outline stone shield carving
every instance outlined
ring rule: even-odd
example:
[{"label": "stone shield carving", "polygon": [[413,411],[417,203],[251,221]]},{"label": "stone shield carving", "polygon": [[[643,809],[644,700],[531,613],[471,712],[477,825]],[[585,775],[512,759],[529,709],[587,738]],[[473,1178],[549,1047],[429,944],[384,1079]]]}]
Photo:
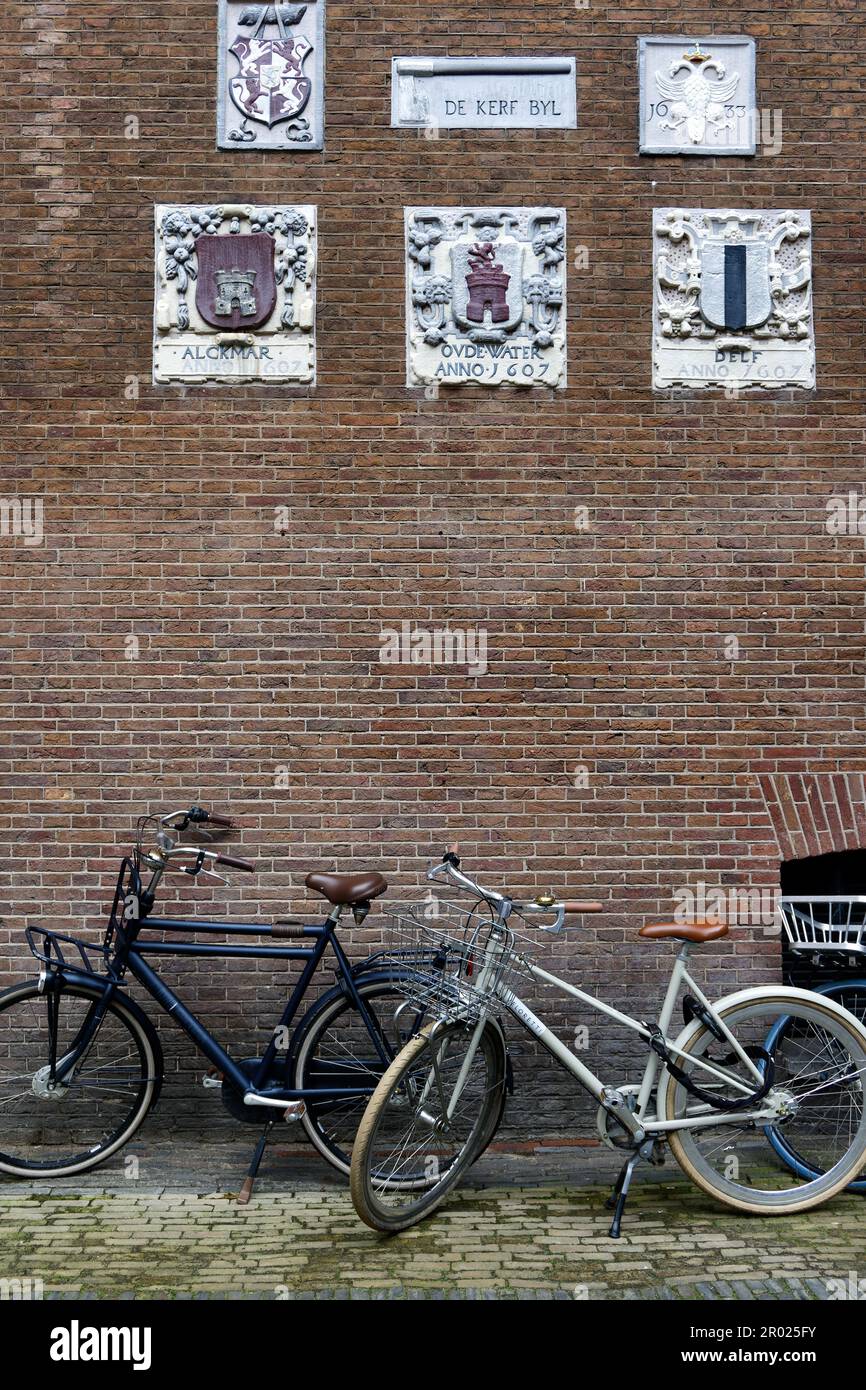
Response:
[{"label": "stone shield carving", "polygon": [[247,0],[219,0],[218,148],[229,149],[317,149],[323,147],[324,17],[326,0],[307,0],[307,4],[251,3]]},{"label": "stone shield carving", "polygon": [[807,211],[662,209],[654,213],[653,385],[658,388],[673,387],[757,389],[784,386],[811,388],[815,383],[815,353],[812,306],[811,219]]},{"label": "stone shield carving", "polygon": [[156,206],[154,362],[155,382],[226,383],[254,380],[313,384],[315,380],[315,288],[316,216],[314,207],[228,205],[220,206]]},{"label": "stone shield carving", "polygon": [[407,303],[407,385],[543,385],[562,389],[566,378],[565,331],[565,212],[558,208],[410,208],[406,212]]}]

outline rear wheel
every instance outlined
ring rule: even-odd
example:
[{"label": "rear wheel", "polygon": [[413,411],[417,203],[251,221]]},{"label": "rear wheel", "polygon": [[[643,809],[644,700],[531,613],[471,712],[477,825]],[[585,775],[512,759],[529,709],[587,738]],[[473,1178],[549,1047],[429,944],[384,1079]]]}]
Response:
[{"label": "rear wheel", "polygon": [[94,1037],[70,1073],[62,1081],[52,1080],[50,1063],[53,1050],[57,1064],[76,1049],[77,1041],[103,995],[100,990],[54,980],[42,992],[36,983],[17,985],[0,994],[0,1171],[18,1176],[79,1174],[98,1165],[123,1146],[139,1127],[155,1097],[161,1079],[155,1050],[143,1024],[119,997],[111,1001]]},{"label": "rear wheel", "polygon": [[[866,1070],[866,1034],[835,1005],[805,992],[766,992],[733,1002],[715,1010],[742,1047],[766,1048],[772,1059],[774,1074],[771,1088],[763,1099],[747,1106],[731,1120],[671,1131],[668,1136],[670,1147],[687,1176],[716,1199],[738,1210],[766,1215],[802,1212],[829,1199],[848,1185],[866,1162],[866,1108],[863,1101]],[[742,1085],[754,1090],[758,1083],[742,1062],[729,1063],[730,1049],[702,1024],[695,1023],[680,1036],[679,1045],[687,1056],[676,1061],[693,1083],[727,1101],[743,1097]],[[713,1117],[713,1107],[692,1096],[683,1084],[667,1073],[660,1089],[659,1111],[664,1120]],[[794,1151],[805,1156],[813,1174],[793,1175],[766,1136],[769,1127],[779,1131]],[[729,1080],[707,1079],[707,1072],[690,1060],[698,1058],[713,1062]],[[760,1072],[766,1077],[767,1062],[757,1061]]]},{"label": "rear wheel", "polygon": [[349,1175],[352,1147],[361,1117],[384,1072],[414,1032],[418,1013],[406,1004],[398,979],[356,980],[355,984],[375,1028],[379,1031],[386,1055],[384,1060],[380,1057],[365,1022],[352,1000],[339,989],[331,992],[316,1003],[299,1025],[292,1088],[297,1089],[324,1087],[367,1088],[361,1096],[307,1098],[303,1124],[309,1139],[325,1160],[344,1175]]},{"label": "rear wheel", "polygon": [[467,1056],[475,1025],[456,1023],[430,1025],[408,1043],[382,1078],[364,1114],[353,1149],[351,1172],[351,1194],[358,1216],[374,1229],[393,1233],[412,1226],[434,1211],[489,1141],[502,1110],[507,1064],[500,1030],[490,1022],[485,1026],[471,1062]]}]

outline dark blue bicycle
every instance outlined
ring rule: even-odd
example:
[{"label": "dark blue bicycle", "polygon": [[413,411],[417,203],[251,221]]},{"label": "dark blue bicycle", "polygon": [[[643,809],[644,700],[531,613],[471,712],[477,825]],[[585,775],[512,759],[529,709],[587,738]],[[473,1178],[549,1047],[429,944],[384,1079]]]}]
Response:
[{"label": "dark blue bicycle", "polygon": [[[0,994],[0,1171],[16,1176],[75,1175],[101,1164],[130,1140],[157,1101],[163,1081],[163,1057],[158,1034],[142,1007],[128,995],[125,976],[132,975],[210,1061],[226,1107],[236,1119],[265,1126],[239,1200],[248,1199],[273,1121],[301,1121],[315,1147],[332,1166],[347,1175],[357,1124],[383,1072],[420,1024],[418,1013],[407,1005],[400,985],[415,962],[380,953],[353,967],[340,945],[336,929],[345,912],[359,924],[388,885],[381,873],[310,873],[305,886],[325,896],[331,911],[318,923],[283,918],[270,925],[252,922],[185,920],[152,916],[158,886],[169,869],[194,877],[222,869],[252,872],[255,865],[201,845],[205,825],[226,832],[233,822],[194,806],[188,810],[139,820],[134,852],[122,861],[107,930],[100,945],[37,927],[24,933],[41,966],[38,980],[16,985]],[[162,956],[303,961],[301,972],[262,1056],[236,1061],[158,975],[151,962]],[[320,964],[330,952],[337,981],[295,1024],[297,1013]],[[177,843],[188,827],[198,828],[198,843]],[[216,934],[230,938],[221,944],[200,940]],[[155,830],[155,844],[146,849],[143,838]],[[266,934],[278,945],[251,941]]]}]

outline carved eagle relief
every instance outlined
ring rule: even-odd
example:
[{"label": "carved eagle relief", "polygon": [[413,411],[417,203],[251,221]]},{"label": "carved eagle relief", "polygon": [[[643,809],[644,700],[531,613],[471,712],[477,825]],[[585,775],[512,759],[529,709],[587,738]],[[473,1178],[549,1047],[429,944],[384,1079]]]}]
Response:
[{"label": "carved eagle relief", "polygon": [[[693,59],[683,58],[672,62],[666,75],[658,70],[654,76],[659,96],[671,103],[670,115],[659,123],[663,129],[678,130],[684,125],[691,143],[700,144],[705,140],[708,125],[719,131],[733,127],[734,119],[725,115],[725,103],[731,102],[739,82],[739,73],[728,77],[723,62],[710,57],[696,70]],[[675,80],[678,72],[685,69],[689,76]],[[705,75],[713,70],[716,75],[711,81]]]}]

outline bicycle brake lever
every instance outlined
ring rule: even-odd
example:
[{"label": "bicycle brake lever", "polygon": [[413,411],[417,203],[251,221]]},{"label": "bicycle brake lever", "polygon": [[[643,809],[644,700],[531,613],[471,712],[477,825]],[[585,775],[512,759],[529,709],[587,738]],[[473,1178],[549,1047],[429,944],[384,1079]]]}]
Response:
[{"label": "bicycle brake lever", "polygon": [[540,930],[550,934],[558,934],[563,930],[565,912],[563,905],[559,905],[555,921],[550,925],[539,928]]}]

